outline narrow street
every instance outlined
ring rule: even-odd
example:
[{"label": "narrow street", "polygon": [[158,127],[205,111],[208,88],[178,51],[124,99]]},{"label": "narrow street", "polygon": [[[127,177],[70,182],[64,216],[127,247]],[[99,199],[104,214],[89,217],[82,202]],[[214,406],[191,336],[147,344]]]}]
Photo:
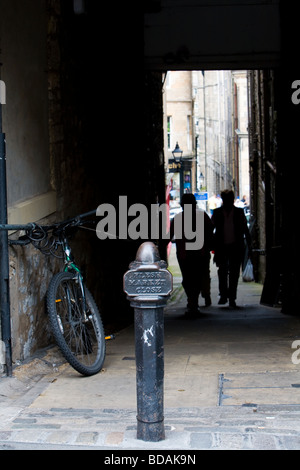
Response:
[{"label": "narrow street", "polygon": [[[28,363],[15,368],[13,378],[2,379],[0,385],[0,449],[102,449],[106,450],[145,449],[292,449],[300,447],[300,366],[292,363],[292,344],[299,336],[299,318],[282,314],[279,309],[259,305],[261,285],[240,282],[237,302],[240,308],[233,311],[226,306],[217,306],[218,297],[216,269],[212,264],[212,307],[202,308],[203,315],[195,320],[186,320],[184,316],[186,300],[180,285],[180,276],[174,276],[175,293],[165,311],[165,420],[166,440],[154,444],[136,440],[135,342],[133,325],[119,332],[115,341],[108,343],[105,365],[101,374],[88,378],[83,378],[64,362],[56,348],[45,351]],[[172,255],[169,263],[175,263]]]}]

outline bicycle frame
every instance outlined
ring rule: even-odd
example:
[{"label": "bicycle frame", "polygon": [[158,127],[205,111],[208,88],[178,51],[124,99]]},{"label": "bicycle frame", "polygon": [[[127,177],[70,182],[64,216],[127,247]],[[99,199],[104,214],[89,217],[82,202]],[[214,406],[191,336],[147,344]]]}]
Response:
[{"label": "bicycle frame", "polygon": [[65,267],[64,272],[75,272],[79,283],[82,294],[83,309],[84,315],[84,320],[87,321],[86,306],[86,299],[84,285],[83,281],[83,277],[79,268],[73,261],[72,257],[71,256],[71,249],[69,245],[66,237],[64,237],[62,241],[62,250],[63,248]]},{"label": "bicycle frame", "polygon": [[78,266],[74,263],[72,258],[71,255],[71,249],[68,243],[67,238],[64,238],[62,242],[62,247],[64,254],[64,261],[66,266],[65,267],[64,271],[66,272],[74,270],[75,272],[79,273],[81,278],[82,278],[81,272]]}]

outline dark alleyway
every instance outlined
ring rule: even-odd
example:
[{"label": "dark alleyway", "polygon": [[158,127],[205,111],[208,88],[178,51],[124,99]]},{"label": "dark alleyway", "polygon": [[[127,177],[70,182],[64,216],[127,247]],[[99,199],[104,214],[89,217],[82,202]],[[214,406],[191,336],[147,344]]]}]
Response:
[{"label": "dark alleyway", "polygon": [[[81,15],[72,0],[42,0],[36,9],[32,0],[20,1],[1,0],[1,79],[7,88],[7,104],[3,105],[3,130],[6,134],[7,174],[9,221],[20,222],[42,221],[48,223],[91,210],[104,202],[116,206],[120,195],[128,196],[128,203],[163,204],[166,198],[164,155],[163,95],[162,90],[164,73],[170,70],[252,70],[249,92],[252,98],[249,132],[252,136],[250,158],[252,211],[256,221],[254,237],[257,258],[253,260],[257,280],[264,282],[265,274],[273,284],[274,256],[276,269],[276,282],[281,283],[282,299],[286,313],[293,313],[297,304],[298,271],[286,263],[291,253],[297,253],[297,232],[294,222],[290,197],[296,198],[298,174],[287,155],[293,156],[297,148],[299,108],[291,102],[291,85],[298,76],[287,52],[295,43],[291,21],[295,17],[289,9],[283,10],[283,2],[227,2],[213,3],[197,0],[187,5],[183,0],[152,0],[140,3],[134,15],[128,15],[128,5],[121,3],[117,16],[113,2],[105,9],[105,19],[110,26],[109,33],[98,26],[103,17],[103,7],[95,0],[81,1]],[[44,313],[44,298],[47,285],[56,269],[55,261],[47,264],[43,257],[38,258],[32,247],[9,251],[10,263],[5,262],[5,269],[10,269],[10,312],[2,313],[2,341],[12,345],[12,362],[28,359],[36,350],[50,344],[51,340]],[[85,272],[89,287],[101,309],[104,322],[124,325],[131,321],[132,316],[122,290],[122,277],[138,248],[137,243],[89,240],[87,235],[75,242],[76,260]],[[43,285],[35,278],[36,273],[45,281]],[[28,289],[28,279],[32,280],[32,289]],[[278,248],[283,262],[278,263]],[[102,74],[95,73],[98,63]],[[122,21],[126,13],[129,23]],[[21,292],[27,295],[20,300]]]},{"label": "dark alleyway", "polygon": [[[3,130],[6,134],[7,149],[9,209],[19,223],[24,201],[29,212],[25,222],[59,220],[94,208],[101,203],[116,204],[119,195],[127,195],[129,204],[138,202],[147,205],[165,202],[165,171],[163,163],[163,117],[162,74],[168,70],[244,69],[253,71],[249,93],[252,97],[250,166],[253,209],[256,220],[255,234],[256,264],[264,264],[257,279],[263,282],[265,274],[273,292],[274,280],[280,285],[285,314],[278,309],[259,305],[262,285],[241,283],[237,301],[241,308],[237,310],[217,306],[218,295],[215,274],[212,268],[213,306],[203,310],[203,316],[192,322],[184,320],[185,298],[180,294],[171,300],[165,313],[165,407],[167,441],[160,445],[191,448],[299,448],[299,365],[292,362],[293,342],[299,338],[299,313],[298,232],[295,222],[295,209],[290,199],[297,201],[298,177],[295,165],[299,144],[299,107],[292,102],[292,85],[298,76],[296,54],[298,19],[286,1],[222,2],[151,0],[144,2],[139,22],[134,14],[128,16],[128,5],[124,2],[116,15],[114,2],[105,10],[105,22],[110,25],[109,33],[98,25],[103,21],[103,4],[90,0],[84,14],[78,15],[71,0],[49,0],[38,2],[1,0],[1,78],[7,86],[7,103],[3,108]],[[81,378],[63,362],[56,349],[36,350],[50,344],[44,312],[44,294],[55,267],[50,268],[29,249],[10,254],[10,274],[11,318],[1,312],[1,340],[12,341],[13,362],[30,361],[14,368],[14,377],[0,380],[0,442],[3,447],[64,446],[102,448],[135,448],[135,361],[133,326],[121,330],[115,342],[109,343],[104,371],[91,379]],[[132,312],[122,290],[122,277],[138,248],[135,243],[109,241],[97,244],[78,240],[78,262],[84,269],[105,321],[128,325]],[[28,281],[38,273],[39,279],[28,289]],[[12,333],[3,334],[4,318],[6,327],[12,325]],[[105,91],[99,88],[100,81],[106,84]],[[19,300],[22,291],[27,301]],[[41,290],[40,279],[45,281]]]}]

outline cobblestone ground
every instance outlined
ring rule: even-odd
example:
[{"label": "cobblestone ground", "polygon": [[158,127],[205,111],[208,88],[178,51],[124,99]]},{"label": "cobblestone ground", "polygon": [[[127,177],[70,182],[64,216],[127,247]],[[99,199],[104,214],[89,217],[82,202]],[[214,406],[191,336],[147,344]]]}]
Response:
[{"label": "cobblestone ground", "polygon": [[82,378],[65,362],[56,348],[43,351],[27,363],[14,368],[13,378],[1,377],[0,382],[0,449],[100,449],[111,452],[140,450],[173,451],[195,453],[199,450],[300,450],[300,366],[292,361],[293,342],[299,338],[300,322],[298,317],[283,315],[278,308],[269,308],[258,304],[262,287],[252,283],[240,283],[238,293],[239,309],[232,310],[227,306],[217,306],[218,297],[216,273],[212,266],[212,307],[202,308],[202,316],[189,322],[184,316],[186,300],[180,284],[180,276],[174,276],[175,291],[165,312],[165,355],[164,406],[166,439],[155,444],[136,439],[136,413],[135,340],[133,326],[119,332],[115,341],[109,342],[103,372],[89,378]]}]

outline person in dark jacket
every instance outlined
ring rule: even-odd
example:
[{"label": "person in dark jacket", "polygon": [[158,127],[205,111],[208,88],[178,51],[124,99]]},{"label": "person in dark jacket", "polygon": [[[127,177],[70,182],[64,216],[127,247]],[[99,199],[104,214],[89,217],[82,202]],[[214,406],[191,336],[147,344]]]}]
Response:
[{"label": "person in dark jacket", "polygon": [[226,190],[221,193],[223,204],[220,208],[214,210],[212,221],[215,229],[214,238],[214,249],[215,253],[214,260],[218,268],[219,288],[220,296],[219,305],[225,305],[229,299],[229,305],[234,308],[236,307],[237,286],[244,254],[245,246],[245,237],[247,242],[250,254],[251,252],[251,240],[246,218],[243,209],[234,206],[234,193],[230,190]]},{"label": "person in dark jacket", "polygon": [[[194,194],[183,194],[181,202],[183,212],[175,216],[171,223],[170,232],[170,240],[175,236],[176,251],[178,262],[182,275],[182,282],[187,298],[187,307],[186,316],[193,317],[199,313],[198,301],[200,292],[205,299],[205,306],[211,305],[210,290],[210,252],[212,248],[213,230],[213,226],[210,218],[205,212],[198,209]],[[201,238],[202,243],[197,246],[195,240],[192,244],[190,239],[187,239],[186,234],[195,233],[198,240]],[[188,205],[191,207],[190,217],[185,218],[184,214]],[[176,223],[180,222],[177,228],[182,228],[180,235],[176,236]]]}]

